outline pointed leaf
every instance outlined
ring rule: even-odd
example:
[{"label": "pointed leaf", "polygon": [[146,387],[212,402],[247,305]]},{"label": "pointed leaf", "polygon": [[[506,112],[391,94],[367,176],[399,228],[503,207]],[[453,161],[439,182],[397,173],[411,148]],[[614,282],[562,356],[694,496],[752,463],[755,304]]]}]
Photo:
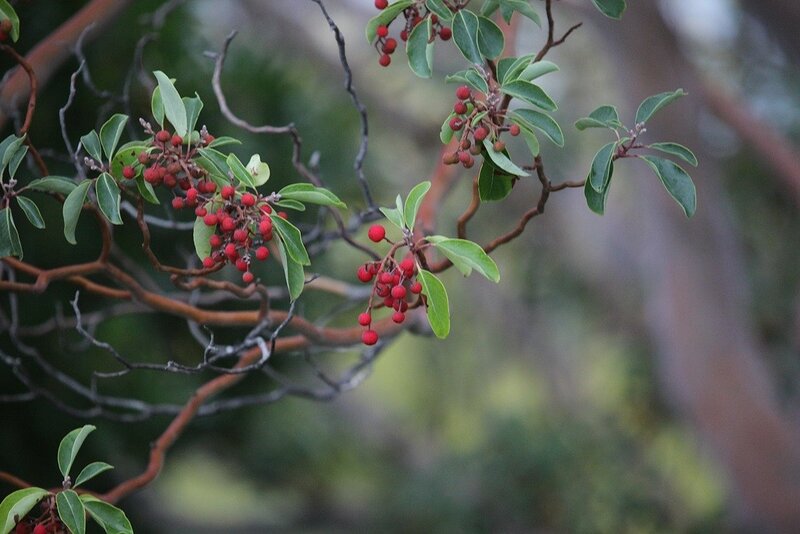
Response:
[{"label": "pointed leaf", "polygon": [[122,510],[106,502],[100,500],[90,495],[87,494],[79,496],[89,514],[105,531],[108,534],[133,534],[132,525]]},{"label": "pointed leaf", "polygon": [[406,199],[404,211],[404,218],[409,229],[413,230],[419,208],[424,198],[431,186],[431,182],[425,181],[413,187]]},{"label": "pointed leaf", "polygon": [[15,256],[21,259],[23,258],[23,252],[17,229],[15,225],[12,213],[10,208],[5,208],[0,210],[0,257]]},{"label": "pointed leaf", "polygon": [[688,94],[682,89],[678,89],[672,92],[666,92],[651,96],[645,99],[640,105],[637,111],[635,120],[637,124],[641,123],[645,123],[659,110],[679,98]]},{"label": "pointed leaf", "polygon": [[161,71],[153,71],[159,86],[165,114],[167,118],[177,134],[182,137],[186,136],[187,132],[187,116],[186,109],[182,100],[172,81]]},{"label": "pointed leaf", "polygon": [[658,143],[653,143],[647,146],[649,148],[673,155],[685,161],[691,165],[696,167],[698,164],[698,160],[692,151],[688,148],[680,144],[672,142],[662,142]]},{"label": "pointed leaf", "polygon": [[446,338],[450,330],[450,316],[448,296],[444,287],[440,280],[433,274],[421,268],[418,275],[418,279],[421,283],[423,287],[423,293],[426,298],[426,308],[428,320],[435,335],[440,338]]},{"label": "pointed leaf", "polygon": [[472,88],[480,92],[487,93],[488,91],[488,83],[478,71],[473,68],[470,68],[445,77],[445,83],[461,83],[469,85]]},{"label": "pointed leaf", "polygon": [[614,130],[622,127],[616,108],[613,106],[605,105],[597,108],[587,117],[579,119],[575,123],[575,127],[579,130],[584,130],[588,128],[606,128]]},{"label": "pointed leaf", "polygon": [[216,138],[210,143],[208,144],[208,148],[213,148],[227,145],[232,144],[242,144],[241,140],[228,136],[221,136]]},{"label": "pointed leaf", "polygon": [[601,13],[610,18],[617,19],[621,19],[622,15],[626,8],[626,0],[592,0],[595,5]]},{"label": "pointed leaf", "polygon": [[277,243],[281,257],[281,261],[284,271],[288,290],[292,301],[297,300],[304,289],[305,279],[305,273],[302,265],[294,260],[288,255],[282,242],[278,239]]},{"label": "pointed leaf", "polygon": [[610,179],[613,174],[613,164],[612,162],[609,172],[609,178],[604,189],[600,192],[595,191],[587,178],[584,188],[584,193],[589,209],[600,215],[603,215],[606,201],[610,187]]},{"label": "pointed leaf", "polygon": [[405,226],[403,216],[400,211],[394,208],[389,208],[381,207],[380,210],[389,221],[400,230],[403,230]]},{"label": "pointed leaf", "polygon": [[483,153],[484,157],[488,156],[496,166],[510,174],[517,176],[529,176],[529,174],[511,161],[506,154],[505,151],[499,152],[495,151],[491,140],[487,138],[482,142],[485,148]]},{"label": "pointed leaf", "polygon": [[58,450],[58,464],[62,475],[65,479],[68,475],[75,458],[88,434],[95,430],[96,427],[92,425],[85,425],[68,433],[61,441]]},{"label": "pointed leaf", "polygon": [[539,130],[555,144],[560,147],[563,147],[565,142],[563,132],[557,122],[548,115],[531,109],[518,109],[511,113],[512,116],[519,119],[524,122],[529,129],[535,128]]},{"label": "pointed leaf", "polygon": [[75,491],[71,490],[66,490],[56,494],[56,501],[59,518],[67,527],[72,534],[85,534],[86,525],[85,510],[83,502]]},{"label": "pointed leaf", "polygon": [[270,216],[273,223],[273,227],[276,231],[283,242],[290,258],[301,265],[310,265],[310,259],[303,243],[301,234],[299,230],[289,222],[273,212]]},{"label": "pointed leaf", "polygon": [[111,465],[104,462],[92,462],[85,467],[76,478],[73,487],[75,487],[91,479],[100,474],[114,468]]},{"label": "pointed leaf", "polygon": [[449,23],[453,17],[453,12],[444,4],[443,0],[426,0],[426,6],[430,11],[438,16],[441,21]]},{"label": "pointed leaf", "polygon": [[496,264],[479,245],[471,241],[462,239],[453,239],[442,236],[429,236],[425,239],[432,244],[454,264],[459,271],[467,277],[474,269],[489,280],[498,283],[501,275]]},{"label": "pointed leaf", "polygon": [[14,152],[10,159],[8,163],[8,169],[10,178],[14,178],[19,167],[21,163],[24,159],[28,151],[28,146],[22,145]]},{"label": "pointed leaf", "polygon": [[116,148],[129,116],[122,114],[115,114],[105,122],[101,128],[100,133],[100,139],[103,151],[109,161],[114,157]]},{"label": "pointed leaf", "polygon": [[368,21],[366,28],[366,39],[370,44],[375,40],[377,28],[380,26],[387,26],[405,9],[413,4],[414,0],[399,0],[381,11],[382,12]]},{"label": "pointed leaf", "polygon": [[531,104],[548,111],[556,111],[558,108],[555,102],[537,85],[524,80],[519,79],[506,84],[502,85],[500,89],[504,93],[521,99]]},{"label": "pointed leaf", "polygon": [[432,25],[430,17],[426,17],[424,22],[416,25],[407,39],[406,46],[406,50],[409,66],[416,75],[423,78],[430,78],[432,74],[433,52],[433,42],[429,42],[432,29]]},{"label": "pointed leaf", "polygon": [[93,130],[80,138],[81,144],[89,155],[97,162],[102,162],[102,148],[99,136],[96,131]]},{"label": "pointed leaf", "polygon": [[471,12],[463,9],[455,13],[452,24],[453,39],[457,47],[467,60],[475,64],[482,64],[483,62],[478,44],[478,37],[479,21],[477,16]]},{"label": "pointed leaf", "polygon": [[451,119],[456,116],[455,112],[451,112],[447,117],[443,123],[440,130],[440,139],[444,145],[445,144],[449,143],[452,139],[454,132],[449,124]]},{"label": "pointed leaf", "polygon": [[530,125],[526,122],[522,122],[518,117],[511,117],[510,120],[520,126],[520,131],[531,153],[534,158],[540,154],[540,145],[537,137],[532,129],[530,129]]},{"label": "pointed leaf", "polygon": [[21,520],[46,496],[50,493],[42,488],[32,487],[15,491],[6,496],[0,504],[0,530],[3,534],[11,532],[14,528],[16,524],[15,517]]},{"label": "pointed leaf", "polygon": [[112,224],[119,225],[123,224],[120,213],[120,190],[114,178],[109,174],[104,171],[95,182],[95,189],[98,206],[103,214]]},{"label": "pointed leaf", "polygon": [[154,90],[151,99],[151,111],[154,118],[158,125],[163,128],[165,113],[163,101],[161,95],[161,90],[158,85]]},{"label": "pointed leaf", "polygon": [[669,193],[683,209],[687,217],[691,217],[695,213],[697,203],[695,186],[691,178],[683,168],[671,161],[657,157],[643,155],[639,157],[645,161],[653,170]]},{"label": "pointed leaf", "polygon": [[504,48],[505,41],[503,32],[493,21],[485,17],[478,17],[479,24],[477,37],[478,47],[481,54],[488,59],[494,59],[500,55]]},{"label": "pointed leaf", "polygon": [[50,176],[34,180],[28,184],[29,188],[39,191],[57,193],[65,195],[68,195],[76,188],[77,184],[72,180],[68,178],[60,176]]},{"label": "pointed leaf", "polygon": [[62,208],[62,212],[64,220],[64,234],[67,241],[71,244],[76,244],[75,231],[87,194],[89,188],[92,184],[92,180],[85,180],[77,185],[73,191],[69,194],[65,200]]},{"label": "pointed leaf", "polygon": [[252,176],[247,170],[247,169],[241,162],[236,155],[231,153],[226,157],[226,163],[237,180],[244,185],[255,189],[256,186]]},{"label": "pointed leaf", "polygon": [[11,30],[10,35],[14,43],[17,42],[19,38],[20,24],[18,16],[16,12],[7,0],[0,0],[0,14],[3,19],[9,19],[11,22]]},{"label": "pointed leaf", "polygon": [[299,183],[295,184],[291,184],[281,189],[278,193],[282,199],[290,199],[302,202],[328,206],[335,206],[346,210],[346,206],[335,194],[324,188],[315,187],[311,184]]},{"label": "pointed leaf", "polygon": [[197,256],[202,260],[210,256],[212,251],[209,239],[215,232],[215,226],[209,226],[204,223],[203,217],[196,217],[193,228],[193,242]]},{"label": "pointed leaf", "polygon": [[187,122],[187,133],[190,133],[194,131],[201,111],[203,108],[203,103],[199,96],[196,92],[194,97],[183,97],[182,100],[186,112]]},{"label": "pointed leaf", "polygon": [[479,196],[482,201],[498,201],[504,199],[510,194],[514,177],[504,172],[489,161],[484,160],[479,175]]},{"label": "pointed leaf", "polygon": [[592,165],[587,179],[591,186],[596,192],[601,193],[607,186],[610,175],[610,171],[615,150],[617,146],[616,141],[605,145],[597,152],[593,159]]},{"label": "pointed leaf", "polygon": [[[501,9],[504,8],[519,12],[519,13],[533,21],[537,26],[541,27],[542,25],[541,20],[538,14],[529,3],[528,0],[501,0]],[[506,18],[506,22],[510,24],[510,16]]]},{"label": "pointed leaf", "polygon": [[502,84],[509,83],[519,78],[521,74],[535,57],[535,54],[528,54],[515,58],[504,58],[498,61],[497,68],[497,78]]},{"label": "pointed leaf", "polygon": [[146,182],[141,175],[140,175],[135,178],[137,189],[144,200],[152,204],[160,204],[160,202],[153,187],[150,183]]},{"label": "pointed leaf", "polygon": [[45,223],[37,206],[31,199],[23,196],[17,196],[16,198],[19,205],[25,215],[31,224],[35,227],[41,229],[45,229]]},{"label": "pointed leaf", "polygon": [[556,64],[546,60],[542,60],[529,64],[518,76],[518,78],[529,82],[533,80],[549,73],[559,71],[559,68]]}]

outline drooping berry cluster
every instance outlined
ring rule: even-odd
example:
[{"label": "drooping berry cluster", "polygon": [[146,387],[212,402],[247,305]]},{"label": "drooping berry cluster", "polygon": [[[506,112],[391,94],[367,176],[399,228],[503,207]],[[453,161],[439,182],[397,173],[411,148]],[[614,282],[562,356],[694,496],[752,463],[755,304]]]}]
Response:
[{"label": "drooping berry cluster", "polygon": [[[372,313],[375,308],[383,307],[393,310],[392,319],[395,323],[403,323],[411,300],[423,290],[420,282],[416,280],[417,267],[413,257],[408,256],[398,262],[394,257],[395,247],[393,247],[388,255],[380,261],[367,262],[359,267],[356,274],[360,282],[373,284],[373,290],[366,311],[358,315],[358,323],[365,328],[362,334],[362,342],[366,345],[375,345],[379,338],[378,333],[371,328],[372,322]],[[368,234],[370,240],[377,243],[385,240],[385,228],[381,225],[377,224],[370,227]]]},{"label": "drooping berry cluster", "polygon": [[507,132],[514,137],[520,134],[520,127],[516,124],[504,125],[505,113],[498,108],[498,95],[492,94],[484,98],[477,97],[468,86],[459,86],[456,91],[456,101],[453,107],[454,116],[449,120],[449,127],[456,134],[460,132],[459,142],[455,151],[444,154],[442,160],[443,164],[461,164],[466,168],[471,168],[474,164],[474,156],[481,154],[484,140],[489,139],[492,143],[492,149],[497,152],[502,152],[505,148],[505,142],[499,138],[502,133]]},{"label": "drooping berry cluster", "polygon": [[[406,22],[399,34],[400,39],[405,42],[415,27],[429,18],[431,22],[431,34],[428,41],[433,41],[437,36],[443,41],[449,40],[452,36],[452,30],[443,24],[435,13],[431,13],[426,7],[414,4],[401,12]],[[381,24],[376,30],[377,39],[375,43],[375,47],[379,54],[379,65],[386,67],[391,64],[391,56],[395,51],[398,44],[396,39],[389,36],[389,27]],[[375,0],[375,7],[381,11],[389,6],[388,0]]]}]

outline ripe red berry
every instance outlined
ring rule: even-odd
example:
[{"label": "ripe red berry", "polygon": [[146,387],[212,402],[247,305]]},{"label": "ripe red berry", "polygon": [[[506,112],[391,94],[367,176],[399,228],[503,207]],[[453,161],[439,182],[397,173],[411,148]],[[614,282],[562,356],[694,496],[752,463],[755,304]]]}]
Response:
[{"label": "ripe red berry", "polygon": [[213,193],[216,191],[217,187],[216,183],[210,180],[204,183],[206,184],[203,186],[203,190],[207,193]]},{"label": "ripe red berry", "polygon": [[462,101],[458,101],[454,104],[453,108],[454,112],[459,115],[463,115],[467,112],[467,108],[466,104]]},{"label": "ripe red berry", "polygon": [[242,195],[241,200],[242,205],[249,207],[254,206],[256,202],[256,200],[255,196],[249,193],[246,193]]},{"label": "ripe red berry", "polygon": [[392,315],[392,319],[395,323],[399,324],[403,322],[405,318],[405,314],[401,311],[397,311]]},{"label": "ripe red berry", "polygon": [[487,137],[489,133],[488,129],[483,126],[481,126],[474,130],[473,136],[475,140],[481,142]]},{"label": "ripe red berry", "polygon": [[460,86],[456,91],[456,95],[458,99],[462,100],[466,100],[470,98],[471,94],[471,92],[468,86]]},{"label": "ripe red berry", "polygon": [[387,54],[385,53],[379,57],[379,64],[384,67],[388,67],[391,62],[391,57]]},{"label": "ripe red berry", "polygon": [[403,259],[400,263],[399,268],[406,273],[411,272],[412,274],[415,267],[415,264],[413,259],[409,257]]},{"label": "ripe red berry", "polygon": [[357,273],[357,278],[363,283],[367,283],[371,281],[373,276],[363,265],[358,268]]},{"label": "ripe red berry", "polygon": [[471,158],[470,154],[467,152],[460,152],[459,155],[459,160],[462,164],[466,165],[469,161]]},{"label": "ripe red berry", "polygon": [[497,140],[493,145],[493,150],[496,152],[502,152],[505,148],[505,144],[502,140]]},{"label": "ripe red berry", "polygon": [[229,257],[235,257],[237,254],[236,248],[235,244],[231,243],[229,243],[225,246],[224,251],[225,255]]},{"label": "ripe red berry", "polygon": [[171,138],[172,137],[168,131],[164,130],[160,130],[156,135],[156,140],[162,143],[164,143],[168,142]]},{"label": "ripe red berry", "polygon": [[393,38],[388,38],[385,43],[383,49],[384,53],[391,54],[396,50],[397,46],[397,41]]},{"label": "ripe red berry", "polygon": [[190,187],[190,188],[186,190],[186,197],[188,201],[196,200],[199,193],[197,189],[193,187]]},{"label": "ripe red berry", "polygon": [[253,282],[254,278],[254,274],[248,271],[243,273],[242,278],[243,282],[247,284]]},{"label": "ripe red berry", "polygon": [[410,286],[411,293],[417,294],[421,293],[422,289],[422,285],[420,282],[416,281]]},{"label": "ripe red berry", "polygon": [[369,326],[371,323],[371,314],[365,312],[358,315],[358,323],[362,326]]},{"label": "ripe red berry", "polygon": [[448,41],[452,36],[452,31],[450,28],[446,27],[442,27],[439,31],[439,37],[444,41]]},{"label": "ripe red berry", "polygon": [[406,294],[406,288],[401,285],[397,285],[392,288],[391,292],[391,296],[396,299],[401,299],[405,298]]},{"label": "ripe red berry", "polygon": [[473,167],[474,163],[474,158],[470,155],[469,154],[467,161],[461,164],[465,167],[463,168],[469,169]]},{"label": "ripe red berry", "polygon": [[227,185],[222,187],[221,191],[221,195],[223,199],[228,199],[232,198],[235,194],[235,189],[232,185]]},{"label": "ripe red berry", "polygon": [[221,238],[218,234],[214,234],[209,238],[209,242],[212,248],[217,248],[221,246],[222,242]]},{"label": "ripe red berry", "polygon": [[218,223],[218,219],[217,215],[212,213],[213,214],[208,214],[204,216],[204,224],[208,226],[216,226]]},{"label": "ripe red berry", "polygon": [[164,176],[163,182],[166,187],[170,188],[174,188],[177,184],[177,178],[172,174],[168,174]]},{"label": "ripe red berry", "polygon": [[255,255],[258,260],[263,261],[267,259],[269,255],[269,251],[267,247],[263,246],[261,246],[255,250]]},{"label": "ripe red berry", "polygon": [[148,163],[149,159],[149,155],[145,152],[143,151],[138,154],[137,159],[139,163],[144,164]]},{"label": "ripe red berry", "polygon": [[510,135],[514,136],[518,136],[520,132],[520,127],[516,124],[512,124],[509,129],[509,131]]},{"label": "ripe red berry", "polygon": [[238,229],[233,232],[233,239],[236,241],[242,242],[246,241],[248,234],[247,230],[242,229]]},{"label": "ripe red berry", "polygon": [[183,138],[176,134],[171,137],[170,143],[171,141],[172,146],[176,147],[181,145],[183,142]]},{"label": "ripe red berry", "polygon": [[131,166],[127,165],[123,167],[122,173],[125,179],[132,179],[135,177],[136,173],[135,169]]},{"label": "ripe red berry", "polygon": [[231,217],[226,217],[222,220],[220,225],[223,231],[228,232],[233,231],[236,226],[235,220]]},{"label": "ripe red berry", "polygon": [[370,240],[376,243],[382,241],[385,237],[385,228],[379,224],[375,224],[370,227],[368,231],[368,236]]},{"label": "ripe red berry", "polygon": [[385,9],[388,5],[388,0],[375,0],[374,4],[377,9],[381,10]]},{"label": "ripe red berry", "polygon": [[172,200],[172,207],[175,209],[181,209],[184,207],[185,203],[184,204],[184,199],[180,197],[174,197]]},{"label": "ripe red berry", "polygon": [[46,529],[45,525],[40,523],[35,526],[33,530],[33,534],[45,534],[47,533],[47,529]]},{"label": "ripe red berry", "polygon": [[383,38],[388,36],[389,32],[388,26],[382,25],[376,29],[376,35],[379,37]]},{"label": "ripe red berry", "polygon": [[362,343],[369,346],[374,345],[378,342],[379,337],[376,331],[372,330],[367,330],[362,333]]},{"label": "ripe red berry", "polygon": [[392,284],[394,280],[394,278],[392,274],[388,272],[385,271],[381,273],[379,277],[379,281],[384,284]]},{"label": "ripe red berry", "polygon": [[148,183],[152,183],[157,181],[159,177],[158,178],[158,173],[155,167],[149,167],[143,171],[143,177]]},{"label": "ripe red berry", "polygon": [[205,217],[207,214],[207,209],[201,206],[195,209],[195,215],[198,217]]},{"label": "ripe red berry", "polygon": [[211,257],[207,257],[203,259],[203,266],[206,268],[211,268],[215,265],[215,261]]},{"label": "ripe red berry", "polygon": [[271,232],[272,228],[272,223],[270,219],[267,218],[263,219],[259,222],[259,232],[263,235]]},{"label": "ripe red berry", "polygon": [[240,258],[235,261],[235,266],[239,271],[244,272],[248,270],[249,265],[247,261],[243,258]]},{"label": "ripe red berry", "polygon": [[272,211],[272,207],[268,204],[264,203],[266,204],[261,205],[260,208],[261,212],[267,214],[271,214],[273,210]]},{"label": "ripe red berry", "polygon": [[454,131],[458,131],[462,129],[464,125],[464,121],[458,117],[454,117],[450,120],[449,124],[450,128]]}]

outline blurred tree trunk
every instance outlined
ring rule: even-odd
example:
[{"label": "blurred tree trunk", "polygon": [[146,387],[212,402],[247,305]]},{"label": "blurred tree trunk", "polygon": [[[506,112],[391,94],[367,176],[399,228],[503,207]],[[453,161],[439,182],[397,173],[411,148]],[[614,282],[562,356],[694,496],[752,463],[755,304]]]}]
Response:
[{"label": "blurred tree trunk", "polygon": [[688,221],[640,162],[630,162],[638,175],[637,200],[644,223],[628,225],[629,243],[639,243],[642,282],[645,289],[648,326],[657,349],[661,382],[666,394],[694,426],[727,470],[743,519],[749,526],[791,531],[800,525],[800,434],[778,404],[748,310],[748,294],[743,253],[737,237],[736,225],[722,186],[722,170],[704,145],[696,120],[705,107],[700,82],[659,13],[656,2],[632,2],[622,24],[605,20],[597,21],[601,33],[609,38],[618,59],[619,76],[630,105],[625,116],[631,116],[636,104],[648,95],[683,86],[691,95],[653,119],[648,140],[676,140],[697,150],[702,166],[692,173],[698,185],[699,208],[695,217]]}]

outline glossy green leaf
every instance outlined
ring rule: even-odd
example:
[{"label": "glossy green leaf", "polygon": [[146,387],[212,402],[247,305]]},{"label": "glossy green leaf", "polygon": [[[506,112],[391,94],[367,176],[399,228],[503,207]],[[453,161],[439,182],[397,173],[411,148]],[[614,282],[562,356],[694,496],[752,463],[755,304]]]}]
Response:
[{"label": "glossy green leaf", "polygon": [[11,532],[14,528],[16,524],[15,517],[22,519],[46,496],[51,493],[44,489],[36,487],[30,487],[15,491],[6,496],[0,504],[0,532],[4,534]]},{"label": "glossy green leaf", "polygon": [[4,19],[6,18],[11,21],[11,31],[10,35],[14,43],[17,42],[19,38],[20,28],[20,23],[19,18],[16,12],[7,0],[0,0],[0,17]]},{"label": "glossy green leaf", "polygon": [[626,8],[626,0],[592,0],[596,7],[607,17],[619,20]]},{"label": "glossy green leaf", "polygon": [[109,161],[114,157],[116,148],[120,138],[128,119],[127,115],[117,113],[105,122],[101,128],[99,136],[103,151]]},{"label": "glossy green leaf", "polygon": [[144,180],[141,175],[135,178],[136,186],[139,193],[146,202],[153,204],[161,204],[152,185]]},{"label": "glossy green leaf", "polygon": [[[97,428],[92,425],[85,425],[68,433],[61,441],[59,446],[57,455],[59,468],[64,479],[68,476],[74,460],[87,436]],[[91,183],[88,181],[85,183]]]},{"label": "glossy green leaf", "polygon": [[557,122],[548,115],[531,109],[518,109],[511,113],[512,116],[524,122],[529,129],[535,128],[542,132],[555,144],[560,147],[564,147],[564,134]]},{"label": "glossy green leaf", "polygon": [[107,534],[133,534],[132,525],[122,510],[106,502],[100,500],[90,495],[81,495],[80,498],[83,503],[86,510],[92,518],[96,522],[104,529]]},{"label": "glossy green leaf", "polygon": [[455,112],[451,112],[446,118],[441,127],[440,132],[440,139],[444,145],[445,144],[449,143],[452,139],[454,132],[450,126],[450,121],[456,116]]},{"label": "glossy green leaf", "polygon": [[491,19],[479,15],[478,20],[478,26],[477,41],[480,54],[488,59],[494,59],[500,55],[504,48],[505,41],[503,32]]},{"label": "glossy green leaf", "polygon": [[427,8],[433,13],[437,15],[442,22],[450,23],[453,17],[453,13],[445,4],[442,0],[427,0],[426,3]]},{"label": "glossy green leaf", "polygon": [[158,125],[163,128],[165,113],[163,102],[161,95],[161,90],[158,85],[154,90],[151,99],[151,111],[154,118]]},{"label": "glossy green leaf", "polygon": [[23,252],[17,229],[15,225],[12,213],[10,208],[0,209],[0,257],[15,256],[21,259],[23,258]]},{"label": "glossy green leaf", "polygon": [[484,16],[489,16],[493,14],[499,8],[500,4],[500,0],[485,0],[481,7],[480,14]]},{"label": "glossy green leaf", "polygon": [[475,14],[469,11],[462,9],[455,14],[452,23],[453,39],[459,51],[463,54],[465,58],[474,64],[483,64],[478,42],[479,19]]},{"label": "glossy green leaf", "polygon": [[104,462],[92,462],[85,467],[76,478],[73,487],[77,486],[84,483],[98,475],[106,471],[113,469],[113,466]]},{"label": "glossy green leaf", "polygon": [[405,223],[401,212],[395,208],[389,208],[381,207],[380,210],[389,221],[400,230],[403,230],[405,226]]},{"label": "glossy green leaf", "polygon": [[269,216],[273,223],[273,227],[278,234],[282,241],[290,258],[301,265],[310,265],[310,260],[302,240],[301,232],[296,227],[286,220],[274,213]]},{"label": "glossy green leaf", "polygon": [[[608,185],[603,191],[599,192],[595,191],[587,180],[584,186],[584,194],[588,207],[594,212],[600,215],[603,215],[606,201],[609,189]],[[613,163],[611,169],[613,174]]]},{"label": "glossy green leaf", "polygon": [[431,186],[431,182],[425,181],[416,185],[409,193],[406,199],[404,210],[404,219],[409,229],[413,230],[419,209],[424,198]]},{"label": "glossy green leaf", "polygon": [[247,170],[251,177],[253,185],[257,187],[263,185],[269,180],[271,172],[268,163],[262,162],[259,154],[254,154],[250,159],[246,167]]},{"label": "glossy green leaf", "polygon": [[44,192],[60,193],[58,194],[68,195],[76,188],[77,184],[72,180],[68,178],[59,176],[50,176],[34,180],[28,184],[28,188]]},{"label": "glossy green leaf", "polygon": [[10,178],[14,178],[19,167],[21,163],[24,159],[28,152],[28,146],[22,145],[14,152],[10,159],[8,163],[8,169]]},{"label": "glossy green leaf", "polygon": [[89,155],[97,162],[102,162],[102,148],[99,136],[96,131],[93,130],[80,138],[81,144]]},{"label": "glossy green leaf", "polygon": [[540,17],[530,4],[528,0],[500,0],[500,4],[501,12],[507,24],[510,23],[511,16],[514,11],[518,12],[531,20],[540,27],[542,26]]},{"label": "glossy green leaf", "polygon": [[41,229],[45,229],[45,223],[37,206],[32,200],[24,196],[17,196],[16,198],[19,206],[22,210],[29,222],[35,227]]},{"label": "glossy green leaf", "polygon": [[196,129],[196,125],[199,118],[200,113],[203,108],[203,102],[196,92],[194,97],[183,97],[182,100],[186,113],[187,125],[187,133],[191,133]]},{"label": "glossy green leaf", "polygon": [[114,178],[109,174],[105,172],[99,176],[95,182],[95,189],[98,206],[103,214],[112,224],[119,225],[123,224],[120,213],[120,190]]},{"label": "glossy green leaf", "polygon": [[406,53],[410,69],[418,76],[424,78],[430,78],[432,74],[433,52],[433,42],[429,42],[429,38],[432,30],[432,25],[430,17],[426,17],[423,23],[421,23],[414,27],[406,43]]},{"label": "glossy green leaf", "polygon": [[534,158],[540,154],[540,145],[537,137],[530,124],[521,120],[517,117],[510,116],[511,122],[520,126],[520,132],[528,147],[531,154]]},{"label": "glossy green leaf", "polygon": [[528,176],[529,174],[510,160],[505,152],[505,151],[498,152],[494,150],[492,141],[487,138],[483,142],[485,149],[483,153],[484,157],[488,156],[495,165],[507,173],[517,176]]},{"label": "glossy green leaf", "polygon": [[497,63],[497,80],[500,80],[501,85],[516,80],[524,70],[535,57],[532,53],[514,58],[502,58]]},{"label": "glossy green leaf", "polygon": [[499,282],[500,276],[499,270],[496,264],[479,245],[469,240],[448,238],[443,236],[429,236],[425,239],[434,245],[442,254],[446,256],[463,275],[469,276],[473,269],[491,281],[496,283]]},{"label": "glossy green leaf", "polygon": [[447,83],[460,83],[465,84],[480,92],[487,93],[488,91],[488,83],[476,69],[471,68],[446,76],[445,81]]},{"label": "glossy green leaf", "polygon": [[210,143],[208,144],[208,148],[213,148],[233,144],[242,144],[241,140],[228,136],[221,136],[216,138]]},{"label": "glossy green leaf", "polygon": [[228,173],[230,169],[227,163],[225,154],[213,148],[202,148],[197,150],[201,157],[198,161],[205,170],[219,175],[225,177],[227,183]]},{"label": "glossy green leaf", "polygon": [[376,16],[369,20],[366,26],[366,39],[370,44],[375,40],[377,28],[380,26],[387,26],[405,9],[413,4],[414,0],[400,0],[390,5]]},{"label": "glossy green leaf", "polygon": [[67,241],[72,244],[76,244],[75,233],[76,228],[87,194],[89,187],[93,184],[92,180],[85,180],[78,184],[75,188],[66,198],[62,207],[62,212],[64,220],[64,234]]},{"label": "glossy green leaf", "polygon": [[510,194],[512,187],[514,176],[507,174],[490,162],[485,160],[481,167],[479,178],[479,196],[482,201],[497,201],[502,200]]},{"label": "glossy green leaf", "polygon": [[177,134],[183,137],[187,134],[187,113],[183,102],[179,94],[172,81],[161,71],[153,71],[159,86],[166,117],[174,129]]},{"label": "glossy green leaf", "polygon": [[305,282],[305,273],[302,265],[294,260],[287,254],[286,249],[279,239],[277,244],[281,257],[281,262],[283,267],[288,290],[292,301],[297,300],[303,291]]},{"label": "glossy green leaf", "polygon": [[696,167],[698,164],[698,160],[692,151],[688,148],[680,144],[672,142],[662,142],[658,143],[652,143],[646,147],[663,152],[678,157],[691,165]]},{"label": "glossy green leaf", "polygon": [[196,217],[193,228],[193,242],[197,256],[202,260],[210,256],[212,251],[209,239],[215,232],[215,227],[206,225],[204,222],[203,217]]},{"label": "glossy green leaf", "polygon": [[559,67],[555,63],[545,60],[540,60],[526,66],[518,76],[518,78],[529,82],[547,74],[558,71]]},{"label": "glossy green leaf", "polygon": [[421,283],[423,287],[423,293],[426,298],[426,308],[428,320],[435,335],[440,338],[446,338],[450,331],[450,318],[449,301],[445,288],[439,279],[434,275],[428,271],[421,269],[418,275],[418,279]]},{"label": "glossy green leaf", "polygon": [[593,159],[589,174],[587,180],[591,186],[596,192],[601,193],[606,189],[610,177],[611,167],[615,150],[617,146],[616,141],[605,145],[597,152]]},{"label": "glossy green leaf", "polygon": [[71,490],[66,490],[56,494],[56,501],[58,514],[60,519],[67,527],[72,534],[85,534],[86,525],[85,508],[83,502],[75,491]]},{"label": "glossy green leaf", "polygon": [[334,194],[325,188],[316,187],[311,184],[299,183],[291,184],[281,189],[278,193],[282,199],[290,199],[302,202],[328,206],[334,206],[342,209],[346,209],[346,205]]},{"label": "glossy green leaf", "polygon": [[284,199],[274,203],[274,205],[280,207],[294,210],[299,211],[305,211],[306,209],[305,205],[301,202],[295,200],[289,199]]},{"label": "glossy green leaf", "polygon": [[614,130],[622,127],[617,110],[614,106],[606,105],[597,108],[587,117],[581,118],[575,122],[575,127],[582,131],[588,128],[606,128]]},{"label": "glossy green leaf", "polygon": [[0,142],[0,162],[3,168],[8,164],[18,149],[24,141],[24,137],[18,137],[12,133]]},{"label": "glossy green leaf", "polygon": [[666,92],[651,96],[645,99],[640,105],[637,111],[635,120],[637,124],[641,123],[645,123],[658,111],[679,98],[688,94],[682,89],[678,89],[672,92]]},{"label": "glossy green leaf", "polygon": [[669,193],[683,209],[687,217],[691,217],[695,213],[697,200],[696,195],[696,188],[691,178],[683,168],[671,161],[662,158],[651,156],[643,155],[639,157],[647,163],[653,170]]},{"label": "glossy green leaf", "polygon": [[502,85],[500,90],[504,93],[522,100],[548,111],[556,111],[558,107],[554,101],[537,85],[527,81],[518,79],[507,84]]},{"label": "glossy green leaf", "polygon": [[227,157],[225,161],[236,179],[245,186],[255,189],[256,185],[251,174],[249,173],[247,169],[241,162],[236,155],[231,153]]}]

